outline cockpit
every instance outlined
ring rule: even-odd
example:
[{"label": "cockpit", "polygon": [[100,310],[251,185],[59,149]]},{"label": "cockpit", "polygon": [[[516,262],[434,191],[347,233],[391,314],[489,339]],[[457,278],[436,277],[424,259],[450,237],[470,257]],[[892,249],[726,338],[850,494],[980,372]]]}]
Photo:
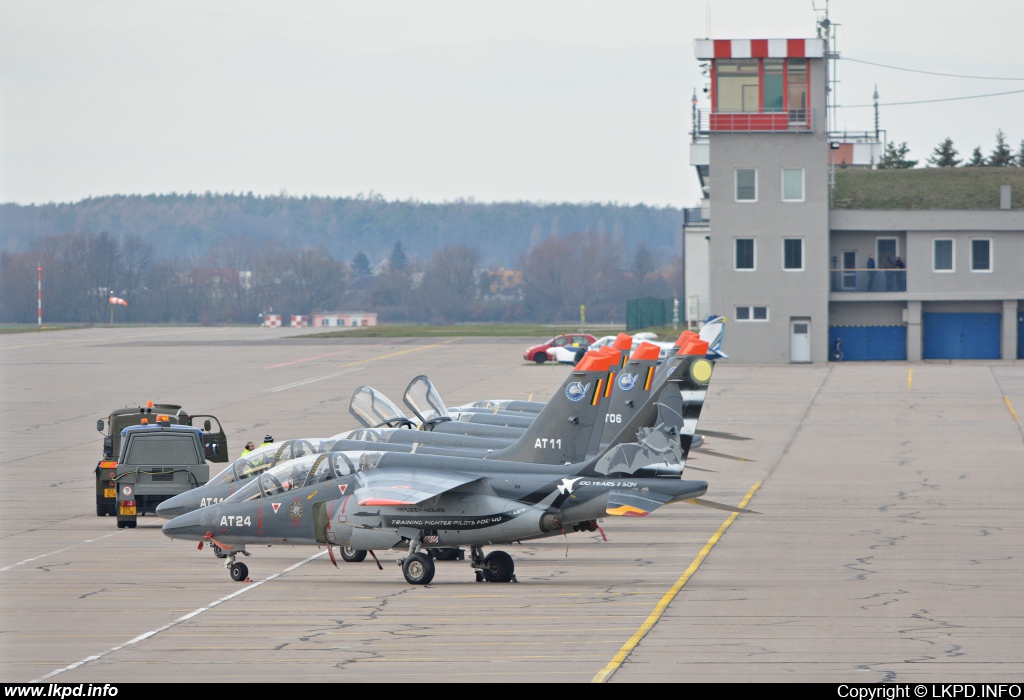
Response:
[{"label": "cockpit", "polygon": [[207,486],[214,486],[245,482],[263,473],[277,464],[304,456],[320,453],[330,449],[337,440],[313,438],[286,441],[263,446],[246,454],[233,462],[207,482]]},{"label": "cockpit", "polygon": [[403,397],[403,401],[418,417],[423,425],[435,424],[441,422],[451,420],[451,415],[430,379],[424,375],[419,375],[412,380],[408,386]]},{"label": "cockpit", "polygon": [[393,428],[398,427],[415,427],[413,421],[403,413],[401,409],[383,394],[369,386],[364,386],[357,387],[350,401],[349,412],[363,425],[367,428],[376,428],[385,426]]},{"label": "cockpit", "polygon": [[384,453],[378,452],[330,452],[309,455],[278,464],[252,480],[225,500],[225,502],[237,502],[248,501],[266,497],[272,497],[318,483],[328,481],[361,471],[376,468]]}]

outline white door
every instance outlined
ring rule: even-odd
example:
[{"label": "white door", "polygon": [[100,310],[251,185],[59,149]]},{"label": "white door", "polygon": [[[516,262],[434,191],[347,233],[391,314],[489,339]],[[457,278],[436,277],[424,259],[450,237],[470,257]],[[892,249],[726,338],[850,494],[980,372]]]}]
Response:
[{"label": "white door", "polygon": [[790,359],[792,363],[809,363],[811,359],[810,326],[810,319],[795,319],[791,321],[791,338]]}]

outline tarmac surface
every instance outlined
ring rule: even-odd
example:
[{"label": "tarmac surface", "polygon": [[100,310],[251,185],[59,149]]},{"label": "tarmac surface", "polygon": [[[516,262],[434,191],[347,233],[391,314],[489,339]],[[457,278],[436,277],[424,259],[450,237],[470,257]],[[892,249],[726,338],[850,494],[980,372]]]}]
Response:
[{"label": "tarmac surface", "polygon": [[482,398],[546,399],[564,381],[568,366],[524,363],[521,350],[536,339],[302,339],[309,329],[117,327],[0,336],[0,371],[5,485],[0,498],[0,675],[5,682],[144,682],[467,681],[649,682],[653,681],[1020,682],[1024,676],[1024,427],[1024,362],[851,363],[771,366],[718,362],[698,428],[749,436],[749,442],[708,437],[708,447],[756,461],[734,461],[703,453],[690,463],[717,471],[692,475],[709,481],[708,499],[738,505],[749,493],[753,514],[739,515],[677,503],[642,519],[605,517],[601,534],[583,533],[504,547],[515,559],[518,584],[478,584],[466,562],[439,562],[433,584],[408,586],[394,562],[401,552],[382,552],[383,572],[370,560],[333,568],[323,549],[253,546],[247,563],[254,583],[234,583],[209,550],[161,535],[162,519],[146,516],[135,530],[117,530],[114,519],[95,516],[94,471],[103,441],[94,425],[114,408],[154,400],[181,404],[193,413],[214,413],[226,428],[233,456],[249,439],[327,436],[356,426],[347,405],[355,387],[369,383],[397,401],[413,376],[427,373],[450,406]]}]

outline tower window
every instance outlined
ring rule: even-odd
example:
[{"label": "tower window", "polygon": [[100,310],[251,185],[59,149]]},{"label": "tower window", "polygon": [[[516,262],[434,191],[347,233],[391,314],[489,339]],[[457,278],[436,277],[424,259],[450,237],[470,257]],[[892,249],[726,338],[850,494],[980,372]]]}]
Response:
[{"label": "tower window", "polygon": [[753,238],[737,238],[735,241],[735,270],[755,270],[755,242]]},{"label": "tower window", "polygon": [[736,187],[735,194],[735,198],[737,202],[745,201],[750,202],[757,201],[757,173],[756,169],[736,169],[735,182]]}]

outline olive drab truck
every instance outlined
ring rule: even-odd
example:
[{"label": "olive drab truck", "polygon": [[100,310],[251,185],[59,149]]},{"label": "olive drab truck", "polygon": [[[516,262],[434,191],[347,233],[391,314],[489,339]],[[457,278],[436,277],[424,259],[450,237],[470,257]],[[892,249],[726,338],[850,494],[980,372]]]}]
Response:
[{"label": "olive drab truck", "polygon": [[[96,484],[96,511],[98,516],[120,516],[119,500],[134,500],[135,515],[130,518],[132,525],[122,525],[119,519],[119,527],[133,527],[136,515],[155,511],[156,506],[164,500],[195,486],[206,462],[230,462],[226,437],[218,419],[211,415],[190,415],[178,405],[148,402],[146,406],[126,407],[112,411],[106,420],[97,420],[97,431],[104,433],[102,457],[95,468]],[[175,465],[163,465],[159,473],[145,474],[145,465],[136,464],[141,470],[139,474],[147,484],[137,499],[119,499],[120,490],[118,482],[127,479],[124,469],[118,470],[119,457],[122,453],[125,429],[133,426],[146,425],[156,426],[158,417],[161,423],[196,428],[200,447],[201,463],[189,465],[192,476],[186,478],[184,473],[165,469]],[[209,479],[207,466],[202,482]],[[140,452],[133,459],[138,460]],[[159,455],[153,455],[158,462]],[[202,420],[201,429],[197,427]]]}]

